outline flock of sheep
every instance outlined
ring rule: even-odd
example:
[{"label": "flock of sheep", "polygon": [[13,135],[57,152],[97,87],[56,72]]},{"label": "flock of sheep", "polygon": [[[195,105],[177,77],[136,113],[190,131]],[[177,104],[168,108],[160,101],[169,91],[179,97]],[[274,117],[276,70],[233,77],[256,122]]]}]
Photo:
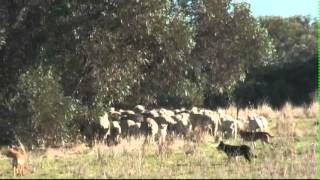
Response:
[{"label": "flock of sheep", "polygon": [[89,141],[89,145],[92,146],[92,144],[96,139],[109,145],[120,143],[122,138],[127,138],[129,139],[141,136],[145,137],[145,142],[153,142],[164,143],[168,137],[175,137],[190,138],[193,133],[197,132],[198,134],[207,133],[213,136],[226,139],[232,137],[236,138],[239,130],[256,131],[267,131],[268,127],[268,123],[265,117],[254,115],[249,115],[247,120],[239,120],[227,114],[222,110],[215,111],[207,109],[194,107],[188,110],[184,108],[172,110],[170,110],[163,108],[148,110],[142,105],[137,105],[131,110],[116,110],[113,108],[106,112],[99,118],[99,122],[93,121],[88,121],[80,123],[80,133]]}]

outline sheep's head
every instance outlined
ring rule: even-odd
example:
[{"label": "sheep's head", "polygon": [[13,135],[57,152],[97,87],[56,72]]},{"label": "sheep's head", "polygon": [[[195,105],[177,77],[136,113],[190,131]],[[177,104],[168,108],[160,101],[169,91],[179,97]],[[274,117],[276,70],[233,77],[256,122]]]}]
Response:
[{"label": "sheep's head", "polygon": [[162,124],[160,125],[161,129],[166,130],[168,125],[169,124]]}]

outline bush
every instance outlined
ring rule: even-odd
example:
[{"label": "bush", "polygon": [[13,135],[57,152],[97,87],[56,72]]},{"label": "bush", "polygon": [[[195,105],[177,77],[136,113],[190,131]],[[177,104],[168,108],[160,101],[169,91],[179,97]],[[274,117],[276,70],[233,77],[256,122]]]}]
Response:
[{"label": "bush", "polygon": [[[40,66],[32,69],[21,75],[18,86],[19,92],[17,98],[16,105],[21,102],[24,102],[25,107],[24,112],[25,116],[20,116],[20,118],[26,119],[18,121],[20,127],[20,132],[30,139],[31,138],[33,143],[41,141],[47,145],[57,145],[72,139],[76,133],[76,127],[73,120],[75,116],[81,112],[81,104],[72,98],[64,96],[61,86],[60,87],[58,76],[50,69],[44,69]],[[21,107],[16,111],[21,113]]]}]

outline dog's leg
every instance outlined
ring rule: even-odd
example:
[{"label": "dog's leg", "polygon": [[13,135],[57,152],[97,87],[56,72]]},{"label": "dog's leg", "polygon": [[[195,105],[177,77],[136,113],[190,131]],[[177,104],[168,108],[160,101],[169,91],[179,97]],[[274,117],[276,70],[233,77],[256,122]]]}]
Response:
[{"label": "dog's leg", "polygon": [[146,138],[147,145],[148,144],[150,144],[151,138],[150,140],[150,136],[149,134]]},{"label": "dog's leg", "polygon": [[16,174],[17,176],[21,176],[19,165],[17,165],[16,170]]},{"label": "dog's leg", "polygon": [[15,165],[15,176],[19,176],[19,165],[17,165],[19,164]]},{"label": "dog's leg", "polygon": [[238,157],[236,155],[235,160],[237,164],[238,162]]},{"label": "dog's leg", "polygon": [[21,176],[20,166],[18,165],[17,164],[16,170],[16,174],[17,176]]},{"label": "dog's leg", "polygon": [[25,173],[25,169],[24,166],[21,166],[21,171],[23,177]]},{"label": "dog's leg", "polygon": [[269,139],[268,135],[267,137],[266,135],[266,143],[270,144]]},{"label": "dog's leg", "polygon": [[21,176],[21,167],[18,163],[17,168],[17,175],[20,176]]},{"label": "dog's leg", "polygon": [[231,156],[228,156],[227,164],[229,164],[231,160]]},{"label": "dog's leg", "polygon": [[247,161],[251,162],[250,155],[246,154],[244,156]]},{"label": "dog's leg", "polygon": [[268,136],[261,138],[261,141],[263,145],[268,144],[269,144],[268,137]]},{"label": "dog's leg", "polygon": [[209,127],[209,132],[211,136],[214,136],[213,131],[211,127]]}]

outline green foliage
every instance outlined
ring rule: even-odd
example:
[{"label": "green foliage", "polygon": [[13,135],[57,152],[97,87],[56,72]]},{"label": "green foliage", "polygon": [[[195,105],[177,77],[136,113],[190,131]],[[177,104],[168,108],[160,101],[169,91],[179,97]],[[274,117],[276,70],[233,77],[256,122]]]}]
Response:
[{"label": "green foliage", "polygon": [[31,127],[32,131],[30,133],[37,139],[41,139],[50,144],[58,144],[64,141],[71,140],[76,130],[73,128],[73,119],[76,114],[80,112],[80,104],[71,98],[64,96],[61,86],[58,82],[58,78],[56,74],[54,74],[50,68],[46,70],[41,66],[32,69],[21,75],[18,85],[20,96],[16,98],[21,98],[27,102],[28,112],[30,120],[26,127]]},{"label": "green foliage", "polygon": [[203,89],[202,89],[196,85],[198,84],[193,83],[189,80],[184,80],[186,81],[179,81],[174,85],[168,88],[168,95],[165,95],[159,96],[158,103],[159,101],[159,106],[168,106],[174,108],[186,107],[190,108],[193,106],[202,106],[203,104]]},{"label": "green foliage", "polygon": [[260,17],[259,20],[261,26],[267,29],[269,34],[273,41],[276,51],[277,58],[275,58],[275,62],[279,64],[300,61],[306,61],[312,58],[315,54],[317,50],[317,41],[316,35],[317,29],[316,21],[311,21],[310,17],[304,16],[295,16],[286,18],[278,17]]},{"label": "green foliage", "polygon": [[266,30],[259,25],[256,19],[251,16],[249,7],[244,3],[231,3],[231,1],[226,0],[224,1],[201,1],[196,3],[194,7],[193,22],[196,29],[196,35],[195,39],[196,43],[192,56],[194,63],[200,70],[198,76],[204,79],[203,81],[208,89],[207,92],[212,92],[217,95],[226,93],[230,95],[235,86],[239,81],[243,80],[247,71],[253,66],[263,66],[272,62],[273,46]]}]

